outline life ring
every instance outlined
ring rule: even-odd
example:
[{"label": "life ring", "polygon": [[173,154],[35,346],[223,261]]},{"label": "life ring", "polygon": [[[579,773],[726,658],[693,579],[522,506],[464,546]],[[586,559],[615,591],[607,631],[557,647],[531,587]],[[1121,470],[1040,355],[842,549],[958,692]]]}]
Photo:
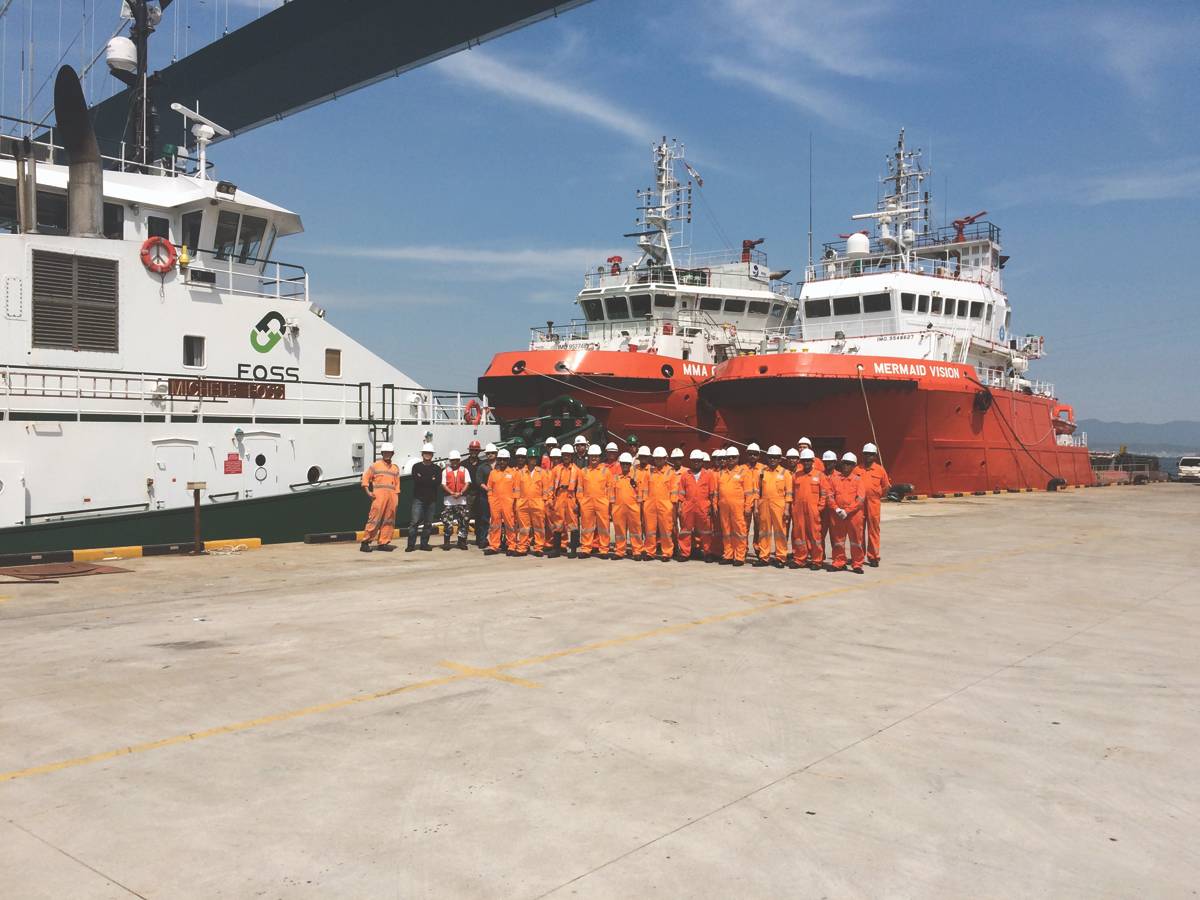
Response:
[{"label": "life ring", "polygon": [[141,246],[140,257],[145,268],[152,273],[162,275],[172,270],[175,266],[178,254],[173,244],[166,238],[159,236],[153,236],[146,239]]},{"label": "life ring", "polygon": [[477,399],[472,399],[465,405],[463,417],[466,424],[473,426],[477,425],[482,421],[483,415],[483,407]]}]

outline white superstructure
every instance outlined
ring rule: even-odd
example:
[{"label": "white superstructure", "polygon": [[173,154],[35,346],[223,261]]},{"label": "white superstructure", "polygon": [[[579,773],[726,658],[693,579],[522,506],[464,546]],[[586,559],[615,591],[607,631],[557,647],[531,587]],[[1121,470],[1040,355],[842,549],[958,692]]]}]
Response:
[{"label": "white superstructure", "polygon": [[639,257],[628,265],[621,256],[613,256],[584,275],[584,285],[576,299],[582,316],[567,324],[533,329],[530,350],[610,350],[643,352],[711,364],[760,346],[769,330],[789,326],[796,321],[797,303],[793,286],[783,280],[789,272],[771,272],[760,239],[743,241],[741,249],[694,254],[684,240],[692,221],[692,192],[704,182],[685,158],[683,145],[664,139],[653,148],[655,186],[639,192],[638,230],[625,236],[636,239]]},{"label": "white superstructure", "polygon": [[[353,340],[328,321],[303,267],[277,258],[277,241],[302,230],[300,216],[215,177],[207,165],[181,155],[149,165],[103,159],[103,237],[69,236],[67,216],[68,172],[61,146],[4,138],[0,140],[0,356],[0,527],[112,512],[134,512],[191,504],[188,482],[204,482],[203,501],[214,504],[299,491],[358,477],[374,457],[374,441],[394,441],[398,459],[415,458],[423,441],[431,439],[442,453],[498,434],[488,420],[475,427],[475,394],[429,390]],[[180,254],[160,275],[152,267],[169,262],[172,247]]]}]

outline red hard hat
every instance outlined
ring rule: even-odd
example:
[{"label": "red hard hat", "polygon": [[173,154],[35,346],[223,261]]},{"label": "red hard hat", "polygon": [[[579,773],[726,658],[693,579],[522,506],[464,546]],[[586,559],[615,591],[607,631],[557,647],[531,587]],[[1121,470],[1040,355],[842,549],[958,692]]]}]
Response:
[{"label": "red hard hat", "polygon": [[468,449],[481,449],[481,445],[480,441],[476,440],[472,440],[468,445]]}]

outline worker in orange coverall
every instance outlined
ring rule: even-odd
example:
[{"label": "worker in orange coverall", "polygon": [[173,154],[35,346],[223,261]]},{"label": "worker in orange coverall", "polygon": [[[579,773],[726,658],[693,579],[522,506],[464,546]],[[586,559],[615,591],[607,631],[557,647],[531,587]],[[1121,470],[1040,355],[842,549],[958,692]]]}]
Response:
[{"label": "worker in orange coverall", "polygon": [[833,515],[831,519],[831,534],[833,541],[832,566],[835,571],[845,571],[847,563],[846,542],[850,547],[850,560],[852,571],[857,574],[863,574],[864,553],[863,548],[863,511],[865,503],[865,490],[862,478],[854,471],[857,465],[857,457],[851,452],[845,452],[836,471],[830,478]]},{"label": "worker in orange coverall", "polygon": [[[830,501],[832,486],[827,493],[827,502],[821,516],[822,532],[822,544],[824,548],[832,532],[833,509]],[[822,464],[822,472],[828,480],[837,471],[837,454],[833,451],[825,451],[820,459],[814,463],[814,470],[817,470],[817,464]]]},{"label": "worker in orange coverall", "polygon": [[660,446],[653,450],[654,465],[648,473],[646,488],[647,494],[644,506],[645,532],[644,557],[652,557],[669,563],[674,555],[673,531],[678,508],[679,488],[679,478],[675,468],[671,466],[666,449]]},{"label": "worker in orange coverall", "polygon": [[639,559],[643,552],[643,505],[646,494],[646,478],[644,473],[634,473],[632,466],[634,459],[630,453],[622,452],[618,459],[621,470],[614,478],[612,512],[614,543],[613,559]]},{"label": "worker in orange coverall", "polygon": [[880,536],[881,502],[892,484],[886,470],[878,461],[878,449],[874,443],[866,443],[863,448],[863,462],[855,470],[863,480],[866,500],[864,512],[865,526],[865,554],[867,565],[878,568],[880,560]]},{"label": "worker in orange coverall", "polygon": [[[830,475],[836,466],[826,466],[823,461],[828,456],[828,452],[820,459],[814,458],[813,469],[819,474]],[[812,441],[807,437],[803,437],[797,442],[800,453],[805,449],[812,449]],[[833,461],[836,462],[836,455],[833,455]]]},{"label": "worker in orange coverall", "polygon": [[753,516],[757,494],[754,471],[739,463],[739,453],[736,447],[726,448],[724,455],[725,467],[718,478],[718,507],[723,543],[722,565],[742,566],[745,562],[749,521]]},{"label": "worker in orange coverall", "polygon": [[772,444],[766,451],[766,462],[759,474],[758,529],[755,566],[761,567],[769,564],[783,569],[789,556],[788,533],[793,495],[793,476],[781,464],[781,447]]},{"label": "worker in orange coverall", "polygon": [[491,515],[488,537],[488,547],[484,555],[494,555],[500,552],[502,537],[506,540],[508,547],[507,555],[515,555],[515,548],[517,540],[515,516],[515,499],[517,483],[516,473],[509,465],[511,454],[507,449],[500,449],[497,454],[496,462],[484,487],[488,497],[488,503]]},{"label": "worker in orange coverall", "polygon": [[689,469],[682,472],[679,476],[680,511],[679,516],[679,558],[683,560],[702,559],[706,562],[714,562],[713,547],[714,515],[717,490],[717,473],[704,467],[706,453],[698,449],[691,452],[689,460]]},{"label": "worker in orange coverall", "polygon": [[523,556],[532,551],[533,556],[542,557],[546,546],[546,513],[547,499],[552,495],[549,471],[541,467],[538,459],[534,454],[524,453],[525,447],[517,450],[518,459],[525,463],[524,469],[518,470],[516,492],[517,540],[516,555]]},{"label": "worker in orange coverall", "polygon": [[723,542],[717,498],[719,481],[721,473],[724,469],[724,450],[719,448],[712,451],[711,458],[705,461],[711,465],[706,465],[706,469],[710,468],[713,475],[714,490],[713,495],[712,522],[712,538],[711,551],[714,562],[719,562],[723,555]]},{"label": "worker in orange coverall", "polygon": [[815,455],[811,449],[806,448],[797,454],[797,464],[793,477],[792,531],[793,554],[788,568],[798,569],[805,566],[812,570],[819,570],[824,560],[824,544],[822,520],[831,487],[826,476],[815,470]]},{"label": "worker in orange coverall", "polygon": [[361,481],[363,489],[371,499],[371,503],[364,538],[360,545],[361,552],[372,552],[371,541],[376,539],[377,549],[385,551],[395,550],[390,543],[394,533],[397,508],[400,490],[400,468],[392,462],[395,447],[390,443],[380,443],[380,459],[375,461],[364,473]]},{"label": "worker in orange coverall", "polygon": [[607,558],[610,541],[610,511],[613,492],[613,477],[611,471],[601,460],[602,451],[598,445],[593,444],[587,448],[587,466],[579,473],[576,492],[580,517],[580,542],[578,558],[589,558],[594,551],[601,558]]},{"label": "worker in orange coverall", "polygon": [[562,444],[561,450],[551,451],[551,460],[557,463],[552,469],[552,487],[553,497],[550,505],[552,540],[551,555],[557,557],[567,552],[569,558],[575,558],[578,539],[578,522],[576,493],[580,469],[574,458],[574,447],[570,444]]}]

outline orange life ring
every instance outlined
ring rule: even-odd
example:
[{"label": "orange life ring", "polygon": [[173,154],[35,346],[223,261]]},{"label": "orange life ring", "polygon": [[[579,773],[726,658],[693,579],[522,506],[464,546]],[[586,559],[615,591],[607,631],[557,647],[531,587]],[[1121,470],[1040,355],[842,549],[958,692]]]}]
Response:
[{"label": "orange life ring", "polygon": [[[158,236],[153,236],[148,238],[143,242],[140,253],[141,260],[145,268],[152,273],[161,275],[172,270],[175,266],[178,254],[173,244],[166,238]],[[161,247],[165,255],[160,256],[154,252]]]},{"label": "orange life ring", "polygon": [[483,417],[483,407],[477,399],[471,399],[466,405],[464,409],[464,420],[468,425],[475,426],[481,422]]}]

